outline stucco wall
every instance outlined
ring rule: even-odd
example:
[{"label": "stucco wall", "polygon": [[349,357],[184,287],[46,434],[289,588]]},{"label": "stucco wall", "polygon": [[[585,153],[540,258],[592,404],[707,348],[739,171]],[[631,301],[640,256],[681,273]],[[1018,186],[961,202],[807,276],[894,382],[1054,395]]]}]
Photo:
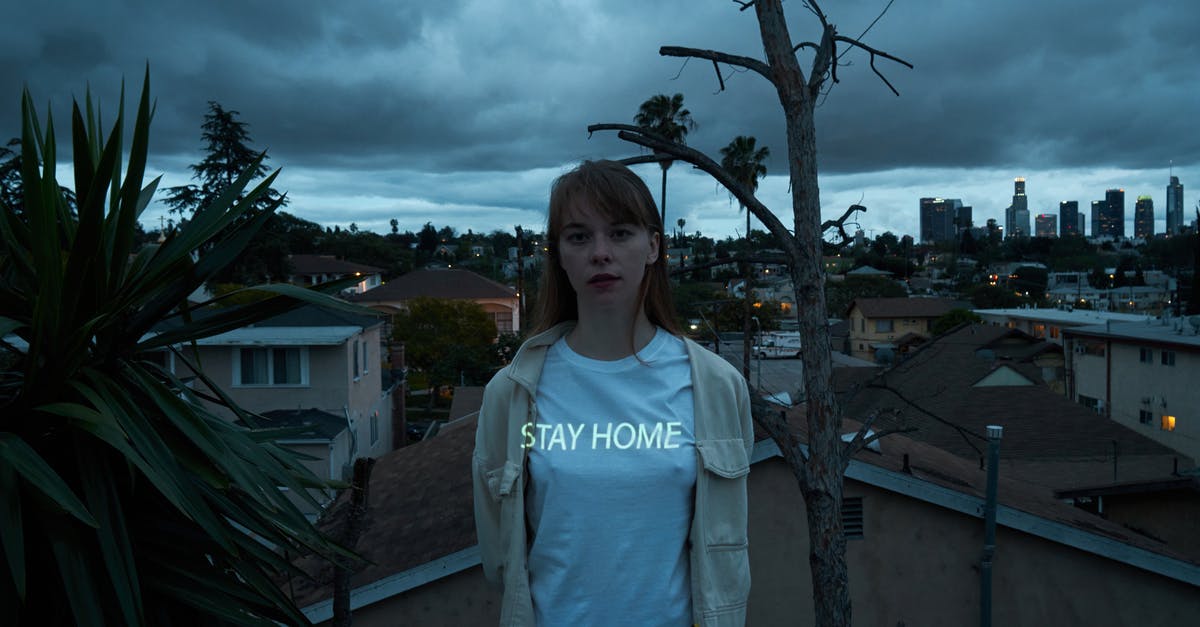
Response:
[{"label": "stucco wall", "polygon": [[[1123,425],[1194,459],[1200,459],[1200,388],[1196,384],[1196,373],[1200,371],[1200,352],[1183,347],[1168,348],[1148,342],[1072,337],[1068,343],[1068,367],[1073,368],[1074,401],[1083,395],[1104,400],[1110,417]],[[1107,344],[1108,355],[1101,356],[1075,352],[1075,346],[1098,345]],[[1175,416],[1175,431],[1167,431],[1162,428],[1162,415]],[[1174,351],[1175,362],[1174,366],[1161,364],[1163,350]],[[1144,347],[1150,351],[1148,363],[1141,361],[1141,351]],[[1150,411],[1150,423],[1141,422],[1141,411]],[[1150,403],[1142,402],[1149,397]]]}]

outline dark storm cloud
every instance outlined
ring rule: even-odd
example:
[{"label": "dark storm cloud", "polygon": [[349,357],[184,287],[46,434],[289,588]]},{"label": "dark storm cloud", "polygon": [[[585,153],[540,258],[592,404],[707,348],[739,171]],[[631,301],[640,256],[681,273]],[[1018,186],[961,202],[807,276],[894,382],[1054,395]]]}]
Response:
[{"label": "dark storm cloud", "polygon": [[[89,87],[108,112],[114,110],[121,79],[135,95],[148,62],[157,104],[151,152],[168,173],[164,186],[186,183],[186,165],[201,158],[200,124],[210,99],[241,113],[258,148],[270,148],[271,165],[285,167],[296,211],[308,206],[333,217],[353,206],[404,207],[419,226],[422,211],[445,207],[540,211],[548,183],[563,165],[580,159],[638,154],[638,150],[607,133],[587,138],[587,124],[630,121],[640,103],[652,94],[682,92],[698,126],[687,142],[713,156],[736,135],[754,135],[773,152],[768,168],[774,176],[785,172],[784,122],[774,90],[761,76],[722,66],[727,89],[719,93],[711,63],[659,57],[660,45],[694,46],[762,58],[754,13],[722,0],[557,2],[500,0],[330,2],[129,1],[26,3],[10,6],[0,27],[0,139],[19,133],[19,88],[28,83],[40,108],[52,100],[60,127],[67,122],[67,104]],[[894,187],[930,168],[929,187],[957,170],[983,169],[1009,186],[1012,175],[1045,168],[1069,177],[1072,168],[1148,169],[1200,162],[1194,59],[1200,58],[1200,3],[1133,3],[1114,0],[963,2],[897,0],[864,40],[911,62],[913,71],[882,59],[876,65],[902,93],[897,99],[870,70],[868,54],[854,49],[843,56],[837,83],[816,113],[821,175],[849,177],[828,188],[842,204],[870,179]],[[824,6],[843,34],[856,36],[874,19],[886,1],[846,1]],[[818,38],[817,23],[798,1],[785,4],[794,41]],[[700,186],[678,196],[721,212],[730,204],[699,177],[676,177]],[[896,207],[915,206],[915,196],[883,200]],[[1003,203],[1003,189],[987,202]]]}]

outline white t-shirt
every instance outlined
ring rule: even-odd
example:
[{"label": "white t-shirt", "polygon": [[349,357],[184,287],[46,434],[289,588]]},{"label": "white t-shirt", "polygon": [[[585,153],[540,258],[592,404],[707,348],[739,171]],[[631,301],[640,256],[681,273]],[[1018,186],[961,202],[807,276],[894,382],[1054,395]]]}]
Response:
[{"label": "white t-shirt", "polygon": [[536,393],[537,423],[523,431],[529,454],[530,480],[526,502],[531,537],[528,560],[533,604],[538,626],[683,626],[692,624],[687,540],[692,518],[697,467],[694,440],[694,410],[689,361],[683,341],[659,328],[653,340],[635,357],[614,361],[595,360],[578,355],[561,338],[549,349]]}]

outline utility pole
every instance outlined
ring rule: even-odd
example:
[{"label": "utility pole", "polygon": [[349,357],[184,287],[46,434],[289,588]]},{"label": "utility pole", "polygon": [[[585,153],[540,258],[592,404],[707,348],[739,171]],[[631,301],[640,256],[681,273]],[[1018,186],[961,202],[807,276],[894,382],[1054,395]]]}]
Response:
[{"label": "utility pole", "polygon": [[[525,291],[523,285],[523,262],[522,258],[523,244],[523,229],[518,224],[515,228],[517,243],[517,276],[518,280],[517,284],[518,300],[518,316],[520,320],[520,324],[524,326],[526,322],[525,301]],[[520,330],[514,328],[514,333]]]},{"label": "utility pole", "polygon": [[985,539],[981,564],[981,627],[992,627],[992,572],[995,549],[995,538],[999,449],[1003,431],[1003,426],[987,425],[988,449],[987,476],[985,510]]}]

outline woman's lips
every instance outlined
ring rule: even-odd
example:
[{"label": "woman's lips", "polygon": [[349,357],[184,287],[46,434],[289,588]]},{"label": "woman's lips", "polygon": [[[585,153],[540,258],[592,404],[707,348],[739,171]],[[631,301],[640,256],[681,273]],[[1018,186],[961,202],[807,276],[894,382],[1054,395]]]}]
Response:
[{"label": "woman's lips", "polygon": [[620,279],[617,276],[605,273],[601,273],[593,276],[588,280],[588,284],[600,288],[605,288],[612,285]]}]

